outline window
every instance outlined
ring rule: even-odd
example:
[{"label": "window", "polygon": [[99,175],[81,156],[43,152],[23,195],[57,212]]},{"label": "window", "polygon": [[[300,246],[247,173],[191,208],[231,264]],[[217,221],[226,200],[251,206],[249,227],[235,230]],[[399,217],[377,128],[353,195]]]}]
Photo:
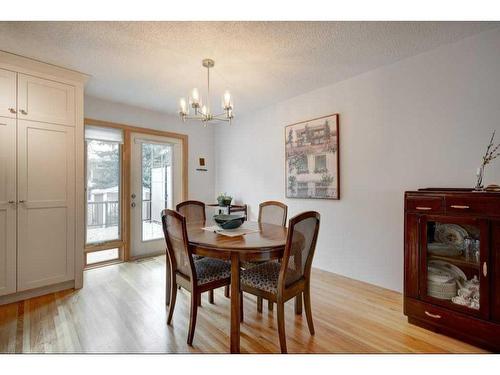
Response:
[{"label": "window", "polygon": [[315,158],[315,173],[323,173],[327,172],[326,159],[326,155],[316,155]]},{"label": "window", "polygon": [[296,167],[297,165],[297,173],[300,174],[305,173],[309,173],[308,166],[308,160],[307,155],[301,155],[297,157],[297,162]]},{"label": "window", "polygon": [[308,183],[306,182],[299,182],[297,185],[297,196],[300,197],[307,197],[308,195]]},{"label": "window", "polygon": [[87,147],[87,229],[86,240],[87,244],[92,244],[115,240],[119,240],[121,236],[120,231],[120,165],[120,147],[119,143],[100,140],[87,140]]},{"label": "window", "polygon": [[163,233],[160,214],[163,209],[173,206],[168,201],[173,196],[172,187],[172,146],[166,144],[142,143],[142,241],[148,241],[163,238]]},{"label": "window", "polygon": [[92,266],[101,265],[122,259],[123,250],[121,213],[122,207],[122,149],[123,137],[122,130],[118,129],[87,125],[85,129],[86,173],[86,229],[85,266]]}]

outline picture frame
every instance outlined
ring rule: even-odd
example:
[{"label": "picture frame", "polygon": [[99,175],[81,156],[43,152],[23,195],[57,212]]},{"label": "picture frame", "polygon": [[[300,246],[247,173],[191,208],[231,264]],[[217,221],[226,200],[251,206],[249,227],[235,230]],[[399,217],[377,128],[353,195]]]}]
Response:
[{"label": "picture frame", "polygon": [[295,123],[285,126],[285,186],[286,198],[340,200],[340,195],[339,114],[335,113],[305,121]]}]

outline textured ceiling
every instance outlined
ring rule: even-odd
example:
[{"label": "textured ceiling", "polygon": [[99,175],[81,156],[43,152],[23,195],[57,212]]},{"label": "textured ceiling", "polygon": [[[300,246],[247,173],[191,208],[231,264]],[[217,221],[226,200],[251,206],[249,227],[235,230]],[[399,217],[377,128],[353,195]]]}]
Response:
[{"label": "textured ceiling", "polygon": [[86,87],[86,94],[97,97],[156,110],[173,113],[177,111],[178,97],[185,96],[192,87],[197,87],[204,93],[206,72],[201,66],[201,60],[206,57],[214,58],[216,63],[212,76],[212,101],[218,104],[224,88],[230,89],[234,98],[236,114],[258,108],[344,79],[492,28],[500,27],[500,23],[490,22],[0,22],[0,49],[77,70],[92,75]]}]

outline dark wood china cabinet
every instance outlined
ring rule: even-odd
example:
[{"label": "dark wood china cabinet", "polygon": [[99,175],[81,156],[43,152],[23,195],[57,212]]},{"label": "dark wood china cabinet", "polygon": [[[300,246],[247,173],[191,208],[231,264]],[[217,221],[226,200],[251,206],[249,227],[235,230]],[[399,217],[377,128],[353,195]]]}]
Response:
[{"label": "dark wood china cabinet", "polygon": [[471,343],[498,352],[500,351],[500,193],[486,192],[476,192],[470,189],[419,189],[421,190],[405,192],[404,312],[409,322]]}]

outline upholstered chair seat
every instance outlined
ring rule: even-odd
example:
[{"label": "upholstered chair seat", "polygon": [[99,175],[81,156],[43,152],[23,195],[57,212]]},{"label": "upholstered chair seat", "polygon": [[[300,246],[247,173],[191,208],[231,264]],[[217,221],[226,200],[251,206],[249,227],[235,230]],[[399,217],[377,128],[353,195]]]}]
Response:
[{"label": "upholstered chair seat", "polygon": [[206,284],[215,281],[230,278],[231,274],[231,267],[229,262],[223,261],[216,259],[204,257],[194,262],[197,278],[197,284],[200,285]]},{"label": "upholstered chair seat", "polygon": [[[273,294],[277,294],[278,280],[281,267],[280,263],[276,261],[271,261],[256,265],[241,272],[241,282],[243,286],[262,290]],[[300,277],[300,272],[293,272],[293,270],[289,269],[286,275],[285,285],[288,286]]]}]

